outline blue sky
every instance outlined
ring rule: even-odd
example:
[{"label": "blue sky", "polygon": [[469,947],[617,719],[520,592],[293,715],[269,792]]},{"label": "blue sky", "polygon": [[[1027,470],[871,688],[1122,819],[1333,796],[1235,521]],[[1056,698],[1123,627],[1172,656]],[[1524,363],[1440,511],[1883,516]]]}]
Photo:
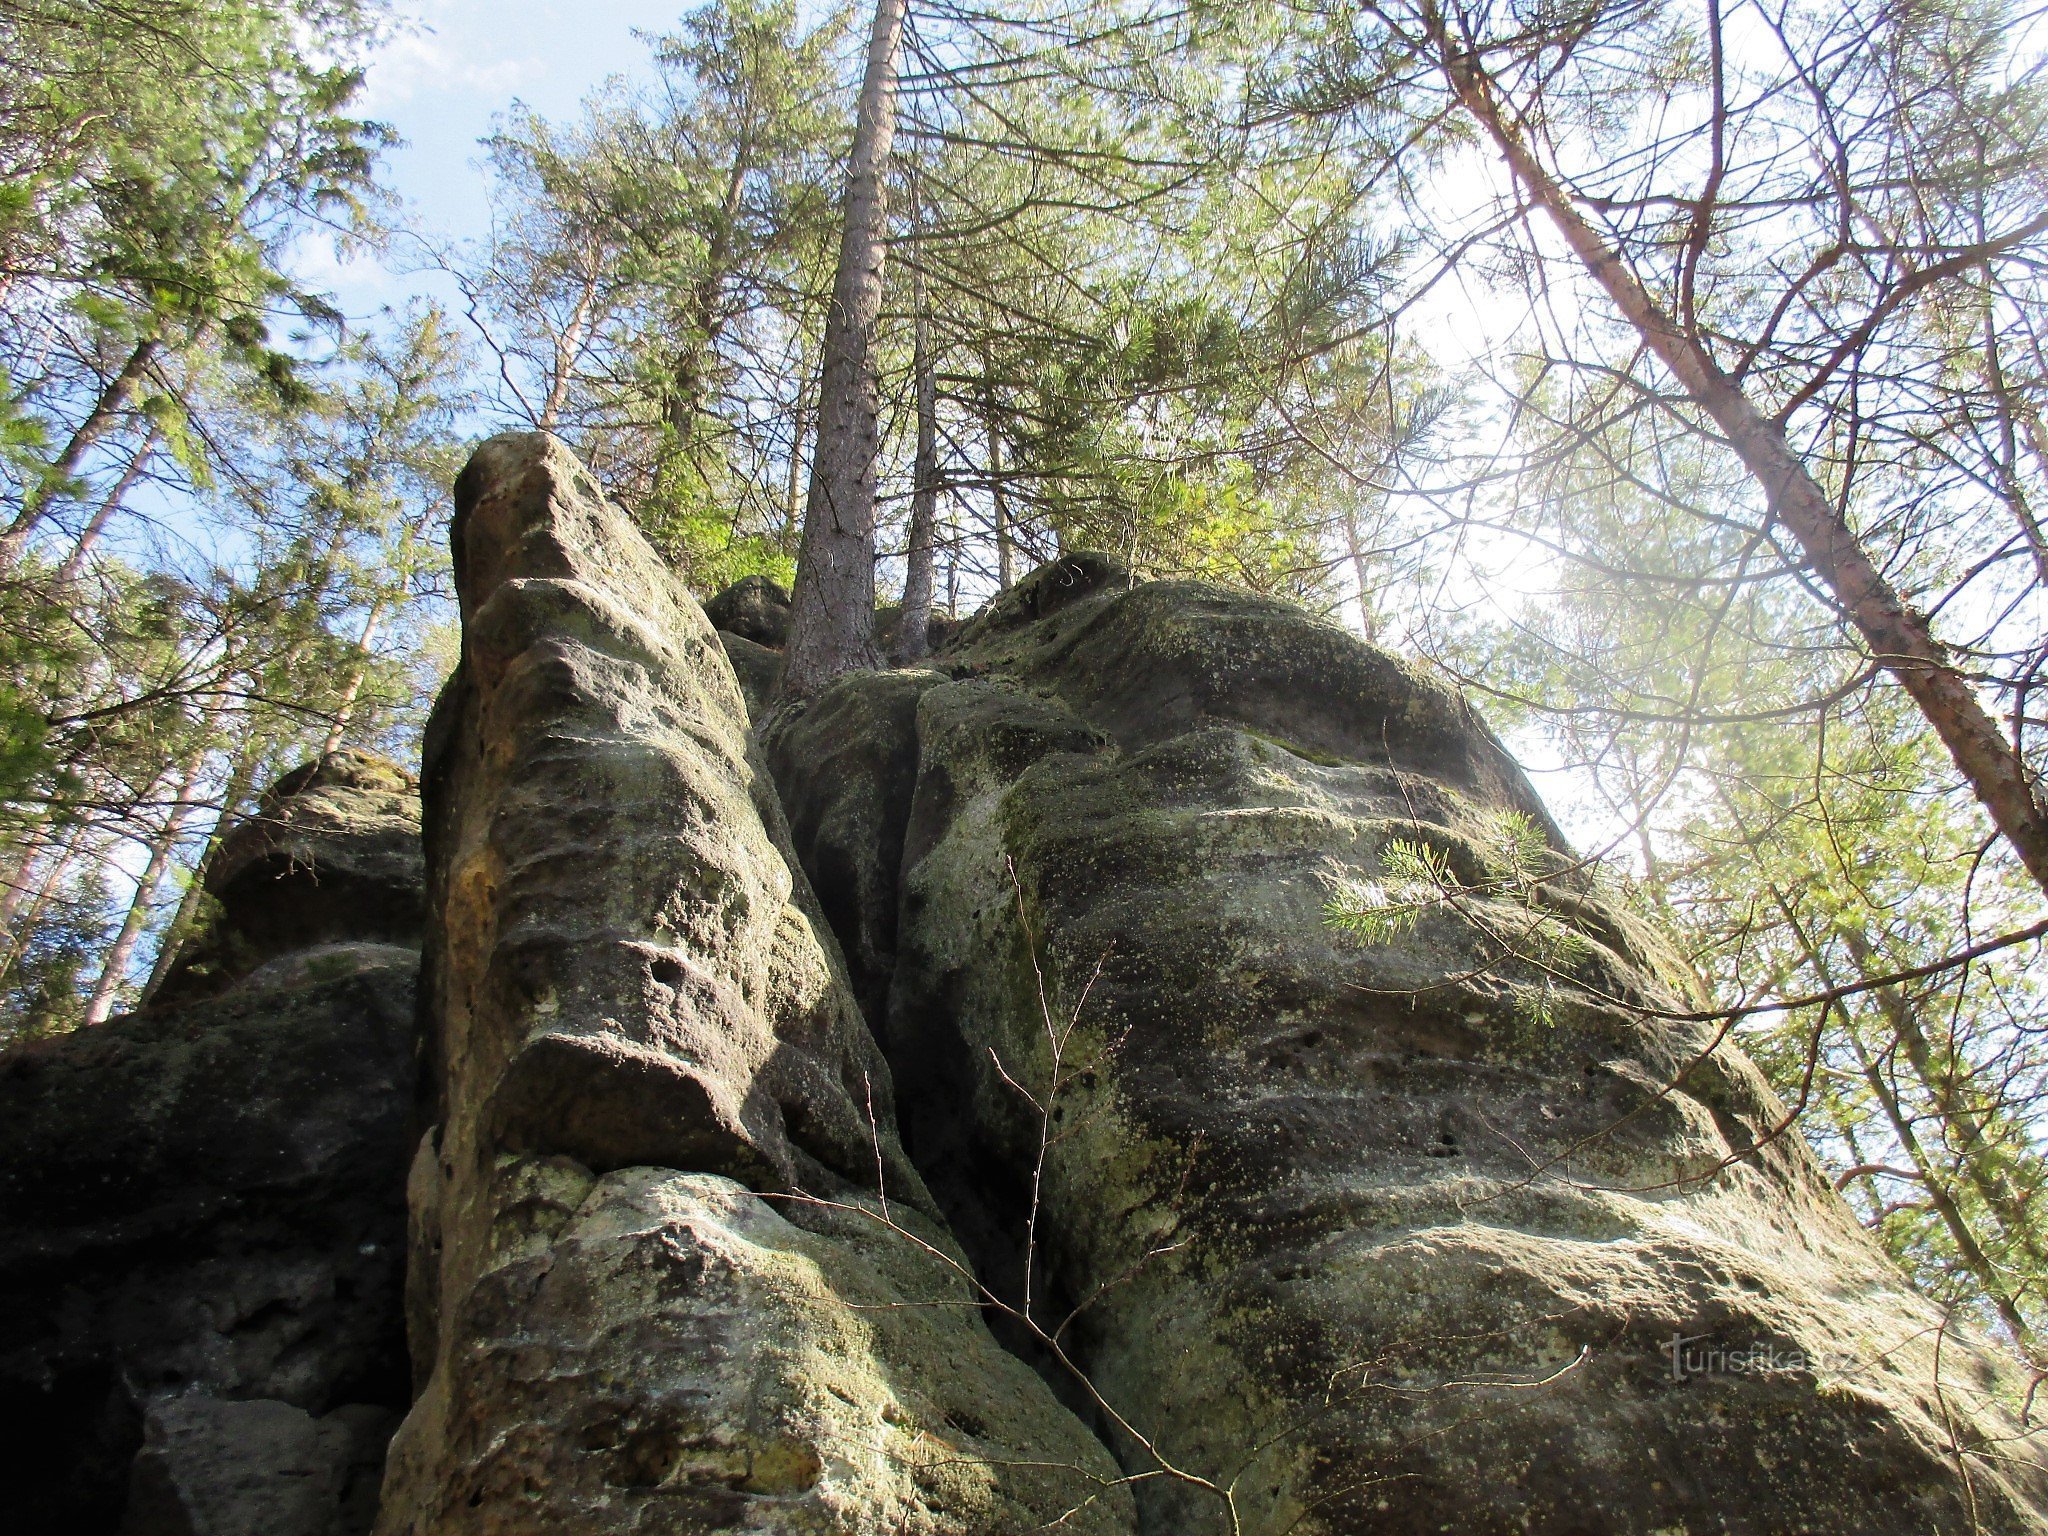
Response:
[{"label": "blue sky", "polygon": [[[437,243],[480,237],[488,225],[487,181],[479,167],[479,140],[491,131],[493,118],[517,98],[558,119],[574,113],[581,99],[608,75],[643,71],[648,53],[632,32],[669,29],[692,0],[399,0],[400,32],[373,58],[360,108],[364,115],[390,124],[407,143],[385,160],[385,181],[405,203],[407,223]],[[447,284],[414,270],[402,251],[338,257],[327,240],[308,240],[296,264],[303,281],[334,296],[351,318],[363,322],[417,294],[450,300]]]}]

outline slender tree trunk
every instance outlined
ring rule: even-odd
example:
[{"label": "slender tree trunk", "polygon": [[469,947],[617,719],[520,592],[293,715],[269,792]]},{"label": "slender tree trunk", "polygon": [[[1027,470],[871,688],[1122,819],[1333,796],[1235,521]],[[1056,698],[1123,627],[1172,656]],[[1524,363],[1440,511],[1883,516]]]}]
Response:
[{"label": "slender tree trunk", "polygon": [[52,849],[43,836],[47,815],[25,832],[12,849],[11,868],[0,884],[0,932],[11,932],[14,919],[37,886],[37,865]]},{"label": "slender tree trunk", "polygon": [[1764,415],[1713,359],[1703,344],[1656,301],[1586,219],[1557,180],[1543,167],[1504,110],[1474,52],[1452,37],[1433,5],[1425,11],[1439,65],[1461,107],[1489,138],[1532,204],[1543,209],[1577,257],[1643,341],[1722,431],[1766,496],[1773,517],[1794,534],[1814,574],[1824,583],[1875,659],[1904,686],[2033,880],[2048,892],[2048,815],[2028,769],[1922,614],[1911,607],[1880,571],[1829,496],[1791,447],[1781,422]]},{"label": "slender tree trunk", "polygon": [[744,132],[737,141],[722,197],[720,219],[707,248],[704,273],[694,288],[692,322],[696,337],[675,357],[664,419],[681,442],[687,440],[700,409],[709,354],[721,335],[726,318],[721,313],[727,288],[739,207],[752,160],[749,139]]},{"label": "slender tree trunk", "polygon": [[1343,518],[1349,559],[1353,569],[1359,610],[1359,620],[1362,637],[1369,643],[1376,642],[1376,629],[1368,598],[1368,569],[1355,509],[1347,498]]},{"label": "slender tree trunk", "polygon": [[[2016,1188],[2008,1173],[1998,1165],[1997,1147],[1983,1132],[1984,1111],[1964,1102],[1960,1076],[1953,1063],[1940,1061],[1912,1001],[1895,985],[1876,988],[1873,997],[1914,1072],[1930,1096],[1959,1169],[2009,1241],[2039,1269],[2048,1263],[2037,1219],[2027,1205],[2033,1191]],[[1838,930],[1861,975],[1866,979],[1883,970],[1864,934],[1851,925]]]},{"label": "slender tree trunk", "polygon": [[103,387],[94,404],[58,456],[42,475],[41,483],[26,497],[20,512],[0,535],[0,574],[17,566],[38,523],[63,483],[71,479],[90,450],[116,420],[162,345],[154,337],[138,342],[118,372]]},{"label": "slender tree trunk", "polygon": [[925,287],[921,274],[913,273],[913,302],[915,317],[913,360],[916,419],[916,445],[903,603],[898,635],[897,658],[907,663],[929,654],[929,623],[934,593],[935,524],[939,487],[937,453],[936,388]]},{"label": "slender tree trunk", "polygon": [[27,951],[35,927],[66,873],[88,841],[89,827],[81,824],[72,828],[61,847],[53,850],[40,878],[34,882],[31,898],[17,913],[9,931],[4,955],[0,955],[0,979],[4,979]]},{"label": "slender tree trunk", "polygon": [[139,1000],[144,1005],[154,996],[169,972],[179,949],[195,923],[204,894],[204,879],[211,861],[225,836],[237,823],[240,807],[252,784],[258,755],[251,749],[238,754],[225,785],[215,823],[196,862],[178,908],[160,938],[150,974]]},{"label": "slender tree trunk", "polygon": [[358,659],[338,701],[332,723],[321,750],[323,754],[335,752],[341,745],[351,720],[353,709],[366,678],[369,665],[368,650],[379,628],[384,610],[384,602],[380,598],[370,608],[357,642]]},{"label": "slender tree trunk", "polygon": [[785,523],[784,548],[788,548],[790,536],[799,530],[803,511],[804,469],[803,445],[808,435],[812,417],[807,404],[807,389],[800,385],[792,411],[791,434],[784,492]]},{"label": "slender tree trunk", "polygon": [[782,691],[793,698],[810,696],[844,673],[881,664],[873,636],[875,503],[879,402],[871,346],[880,308],[886,248],[886,172],[893,135],[897,84],[897,60],[907,0],[876,0],[846,187],[841,246],[824,336],[816,441],[796,577]]},{"label": "slender tree trunk", "polygon": [[74,546],[57,573],[57,581],[60,586],[74,581],[82,572],[90,552],[144,470],[157,445],[157,434],[154,427],[145,435],[121,477],[103,500],[81,532]]},{"label": "slender tree trunk", "polygon": [[586,270],[584,286],[561,334],[556,337],[552,346],[554,360],[547,393],[535,425],[540,431],[552,433],[556,430],[562,409],[566,403],[577,356],[594,304],[597,285],[597,254],[593,243]]},{"label": "slender tree trunk", "polygon": [[991,489],[991,500],[997,561],[999,591],[1007,591],[1014,583],[1014,550],[1008,511],[1002,454],[1002,441],[994,407],[991,403],[984,414]]},{"label": "slender tree trunk", "polygon": [[104,1022],[113,1011],[132,958],[194,805],[190,798],[204,755],[190,763],[179,779],[177,799],[152,845],[148,862],[138,881],[122,926],[106,956],[85,1011],[84,1022],[89,1025]]}]

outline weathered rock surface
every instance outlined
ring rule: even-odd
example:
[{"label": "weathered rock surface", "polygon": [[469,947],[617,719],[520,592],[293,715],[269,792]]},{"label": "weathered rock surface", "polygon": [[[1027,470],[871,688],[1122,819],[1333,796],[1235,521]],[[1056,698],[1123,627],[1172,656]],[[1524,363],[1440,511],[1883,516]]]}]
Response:
[{"label": "weathered rock surface", "polygon": [[558,443],[532,434],[487,442],[458,481],[455,562],[465,624],[464,658],[429,731],[427,781],[430,932],[426,977],[436,1125],[414,1161],[412,1327],[423,1392],[394,1445],[380,1532],[1023,1532],[1062,1518],[1079,1531],[1127,1526],[1130,1504],[1103,1449],[982,1325],[955,1251],[897,1143],[888,1073],[852,1000],[835,943],[793,866],[772,785],[754,753],[734,671],[703,612]]},{"label": "weathered rock surface", "polygon": [[724,631],[719,631],[718,637],[732,667],[750,718],[759,718],[764,714],[780,682],[783,660],[781,652]]},{"label": "weathered rock surface", "polygon": [[791,620],[791,598],[789,592],[765,576],[746,576],[705,602],[703,612],[713,627],[767,648],[781,649],[787,642]]},{"label": "weathered rock surface", "polygon": [[325,755],[285,776],[264,796],[257,813],[230,831],[207,866],[205,885],[219,909],[216,921],[180,954],[156,998],[163,1003],[213,995],[272,959],[333,943],[376,942],[418,949],[421,934],[423,877],[417,788],[400,767],[366,752],[343,750]]},{"label": "weathered rock surface", "polygon": [[[917,668],[855,676],[749,730],[775,687],[787,600],[759,581],[699,607],[557,442],[528,434],[486,443],[456,488],[464,656],[428,731],[425,864],[413,786],[389,763],[339,753],[286,778],[208,871],[219,914],[149,1011],[0,1056],[0,1470],[10,1531],[211,1536],[649,1536],[720,1531],[1008,1536],[1043,1530],[1152,1536],[1707,1536],[2048,1532],[2048,1488],[1999,1361],[1912,1296],[1828,1187],[1755,1070],[1701,1021],[1657,935],[1571,859],[1525,779],[1455,693],[1290,606],[1188,583],[1137,583],[1103,556],[1068,557],[1004,595]],[[1325,915],[1335,890],[1407,917],[1346,938]]]},{"label": "weathered rock surface", "polygon": [[245,876],[276,856],[271,875],[223,882],[220,927],[199,948],[236,961],[205,981],[219,994],[161,1006],[0,1055],[0,1421],[0,1479],[10,1531],[350,1536],[368,1529],[386,1441],[408,1397],[401,1296],[413,1073],[415,949],[377,941],[405,931],[383,906],[352,923],[348,910],[291,871],[378,868],[376,881],[351,887],[390,895],[404,868],[402,827],[417,840],[417,798],[397,768],[353,753],[295,773],[267,798],[263,830],[229,841]]},{"label": "weathered rock surface", "polygon": [[[1035,1305],[1052,1318],[1086,1302],[1065,1344],[1128,1430],[1110,1438],[1138,1483],[1140,1529],[1149,1533],[1825,1533],[2048,1530],[2048,1483],[2014,1419],[2010,1375],[1912,1295],[1833,1194],[1752,1065],[1697,1022],[1656,938],[1574,871],[1524,779],[1460,698],[1412,669],[1287,605],[1188,583],[1134,584],[1092,556],[1049,566],[990,607],[923,671],[853,677],[771,723],[769,747],[800,850],[885,1030],[909,1149],[990,1283],[1017,1298],[1030,1245]],[[1368,943],[1333,931],[1324,905],[1346,880],[1419,907],[1414,928]],[[1444,881],[1418,894],[1398,878],[1425,847]],[[1673,1372],[1675,1338],[1707,1368]]]}]

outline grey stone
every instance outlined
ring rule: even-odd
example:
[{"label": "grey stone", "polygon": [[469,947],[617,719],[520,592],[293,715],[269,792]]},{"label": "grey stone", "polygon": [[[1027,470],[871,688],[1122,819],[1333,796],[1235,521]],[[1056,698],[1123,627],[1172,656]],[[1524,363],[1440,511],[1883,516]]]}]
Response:
[{"label": "grey stone", "polygon": [[[1192,583],[1133,583],[1111,560],[1077,556],[1040,572],[976,617],[930,672],[850,678],[778,731],[775,760],[790,818],[848,951],[874,957],[907,1145],[986,1280],[1020,1305],[1027,1253],[1047,1315],[1086,1303],[1063,1347],[1125,1424],[1112,1443],[1137,1485],[1142,1531],[1549,1534],[2040,1532],[2048,1489],[2010,1410],[2022,1388],[1994,1351],[1915,1296],[1835,1196],[1754,1067],[1707,1024],[1676,1018],[1699,1005],[1656,932],[1575,862],[1519,771],[1455,691],[1290,605]],[[1368,944],[1333,930],[1324,908],[1339,883],[1383,880],[1396,843],[1432,848],[1458,900],[1430,904],[1413,928]],[[1721,1348],[1725,1368],[1673,1375],[1673,1338]],[[905,812],[903,697],[913,691],[916,764]],[[1757,1346],[1775,1367],[1725,1367]],[[885,741],[839,740],[828,719]]]},{"label": "grey stone", "polygon": [[[335,1423],[317,1435],[367,1467],[333,1485],[317,1519],[247,1529],[366,1531],[383,1444],[408,1394],[402,1303],[405,1171],[412,1147],[417,950],[381,941],[392,929],[379,914],[364,917],[365,939],[281,848],[326,871],[348,864],[384,891],[421,863],[394,846],[419,819],[403,774],[354,755],[303,770],[265,801],[266,828],[240,845],[244,872],[273,864],[261,898],[276,905],[269,934],[317,937],[307,947],[229,946],[202,934],[199,949],[238,959],[183,999],[0,1054],[0,1413],[11,1429],[0,1441],[10,1531],[71,1533],[115,1530],[132,1484],[155,1502],[132,1517],[216,1529],[192,1490],[228,1473],[229,1451],[179,1450],[232,1441],[256,1401],[267,1425]],[[231,903],[220,922],[242,921]]]},{"label": "grey stone", "polygon": [[764,647],[779,649],[787,644],[791,615],[791,598],[787,590],[763,575],[744,577],[705,602],[702,610],[713,627]]},{"label": "grey stone", "polygon": [[289,1403],[266,1399],[232,1401],[188,1393],[152,1402],[146,1414],[143,1448],[135,1461],[119,1536],[357,1536],[368,1529],[393,1415],[389,1411],[351,1406],[319,1419]]},{"label": "grey stone", "polygon": [[153,1002],[175,1002],[216,994],[274,958],[336,942],[378,942],[418,950],[421,935],[423,878],[417,787],[397,764],[351,749],[330,753],[286,775],[266,793],[256,812],[227,834],[206,867],[205,885],[218,910],[212,923],[181,951]]},{"label": "grey stone", "polygon": [[698,606],[558,442],[531,434],[486,442],[458,483],[454,543],[465,630],[463,660],[429,731],[426,777],[430,925],[426,983],[436,1122],[413,1162],[410,1314],[421,1393],[393,1447],[379,1532],[961,1532],[1128,1529],[1130,1502],[1105,1451],[985,1329],[963,1263],[897,1142],[889,1074],[852,999],[837,947],[801,876],[725,650]]}]

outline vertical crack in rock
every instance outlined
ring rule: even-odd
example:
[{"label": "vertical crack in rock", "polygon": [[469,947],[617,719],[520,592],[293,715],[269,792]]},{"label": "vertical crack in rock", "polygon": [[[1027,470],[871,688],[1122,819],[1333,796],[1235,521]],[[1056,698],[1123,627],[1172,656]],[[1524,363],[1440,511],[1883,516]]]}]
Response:
[{"label": "vertical crack in rock", "polygon": [[[2009,1411],[2023,1391],[2006,1364],[1915,1296],[1828,1186],[1757,1071],[1708,1027],[1660,1019],[1686,996],[1660,940],[1575,869],[1527,782],[1456,693],[1290,605],[1190,583],[1136,583],[1102,556],[1057,561],[996,601],[921,671],[851,677],[770,725],[768,748],[794,832],[895,1067],[905,1142],[975,1261],[1007,1295],[1020,1286],[1029,1188],[1043,1172],[1035,1266],[1049,1291],[1091,1299],[1068,1338],[1097,1390],[1176,1467],[1229,1488],[1241,1532],[1598,1536],[2042,1532],[2048,1500],[2037,1454]],[[1426,849],[1457,897],[1370,943],[1335,932],[1324,911],[1336,882],[1391,880],[1395,845]],[[1183,1478],[1139,1482],[1140,1529],[1161,1536],[1232,1531],[1224,1501]],[[1036,966],[1063,1021],[1100,966],[1073,1037],[1042,1171],[1038,1117],[1016,1084],[1040,1093],[1052,1074]],[[1532,838],[1549,844],[1547,877],[1505,881]],[[1117,1447],[1132,1474],[1158,1464],[1128,1437]]]},{"label": "vertical crack in rock", "polygon": [[429,938],[423,988],[429,1050],[428,1119],[412,1175],[411,1332],[421,1393],[392,1450],[380,1533],[782,1531],[984,1533],[1130,1530],[1131,1501],[1102,1447],[985,1331],[958,1251],[897,1142],[889,1074],[853,1001],[836,944],[786,852],[781,810],[750,743],[745,706],[725,648],[673,576],[558,442],[529,434],[485,443],[458,482],[454,548],[464,627],[463,659],[429,727],[426,782]]}]

